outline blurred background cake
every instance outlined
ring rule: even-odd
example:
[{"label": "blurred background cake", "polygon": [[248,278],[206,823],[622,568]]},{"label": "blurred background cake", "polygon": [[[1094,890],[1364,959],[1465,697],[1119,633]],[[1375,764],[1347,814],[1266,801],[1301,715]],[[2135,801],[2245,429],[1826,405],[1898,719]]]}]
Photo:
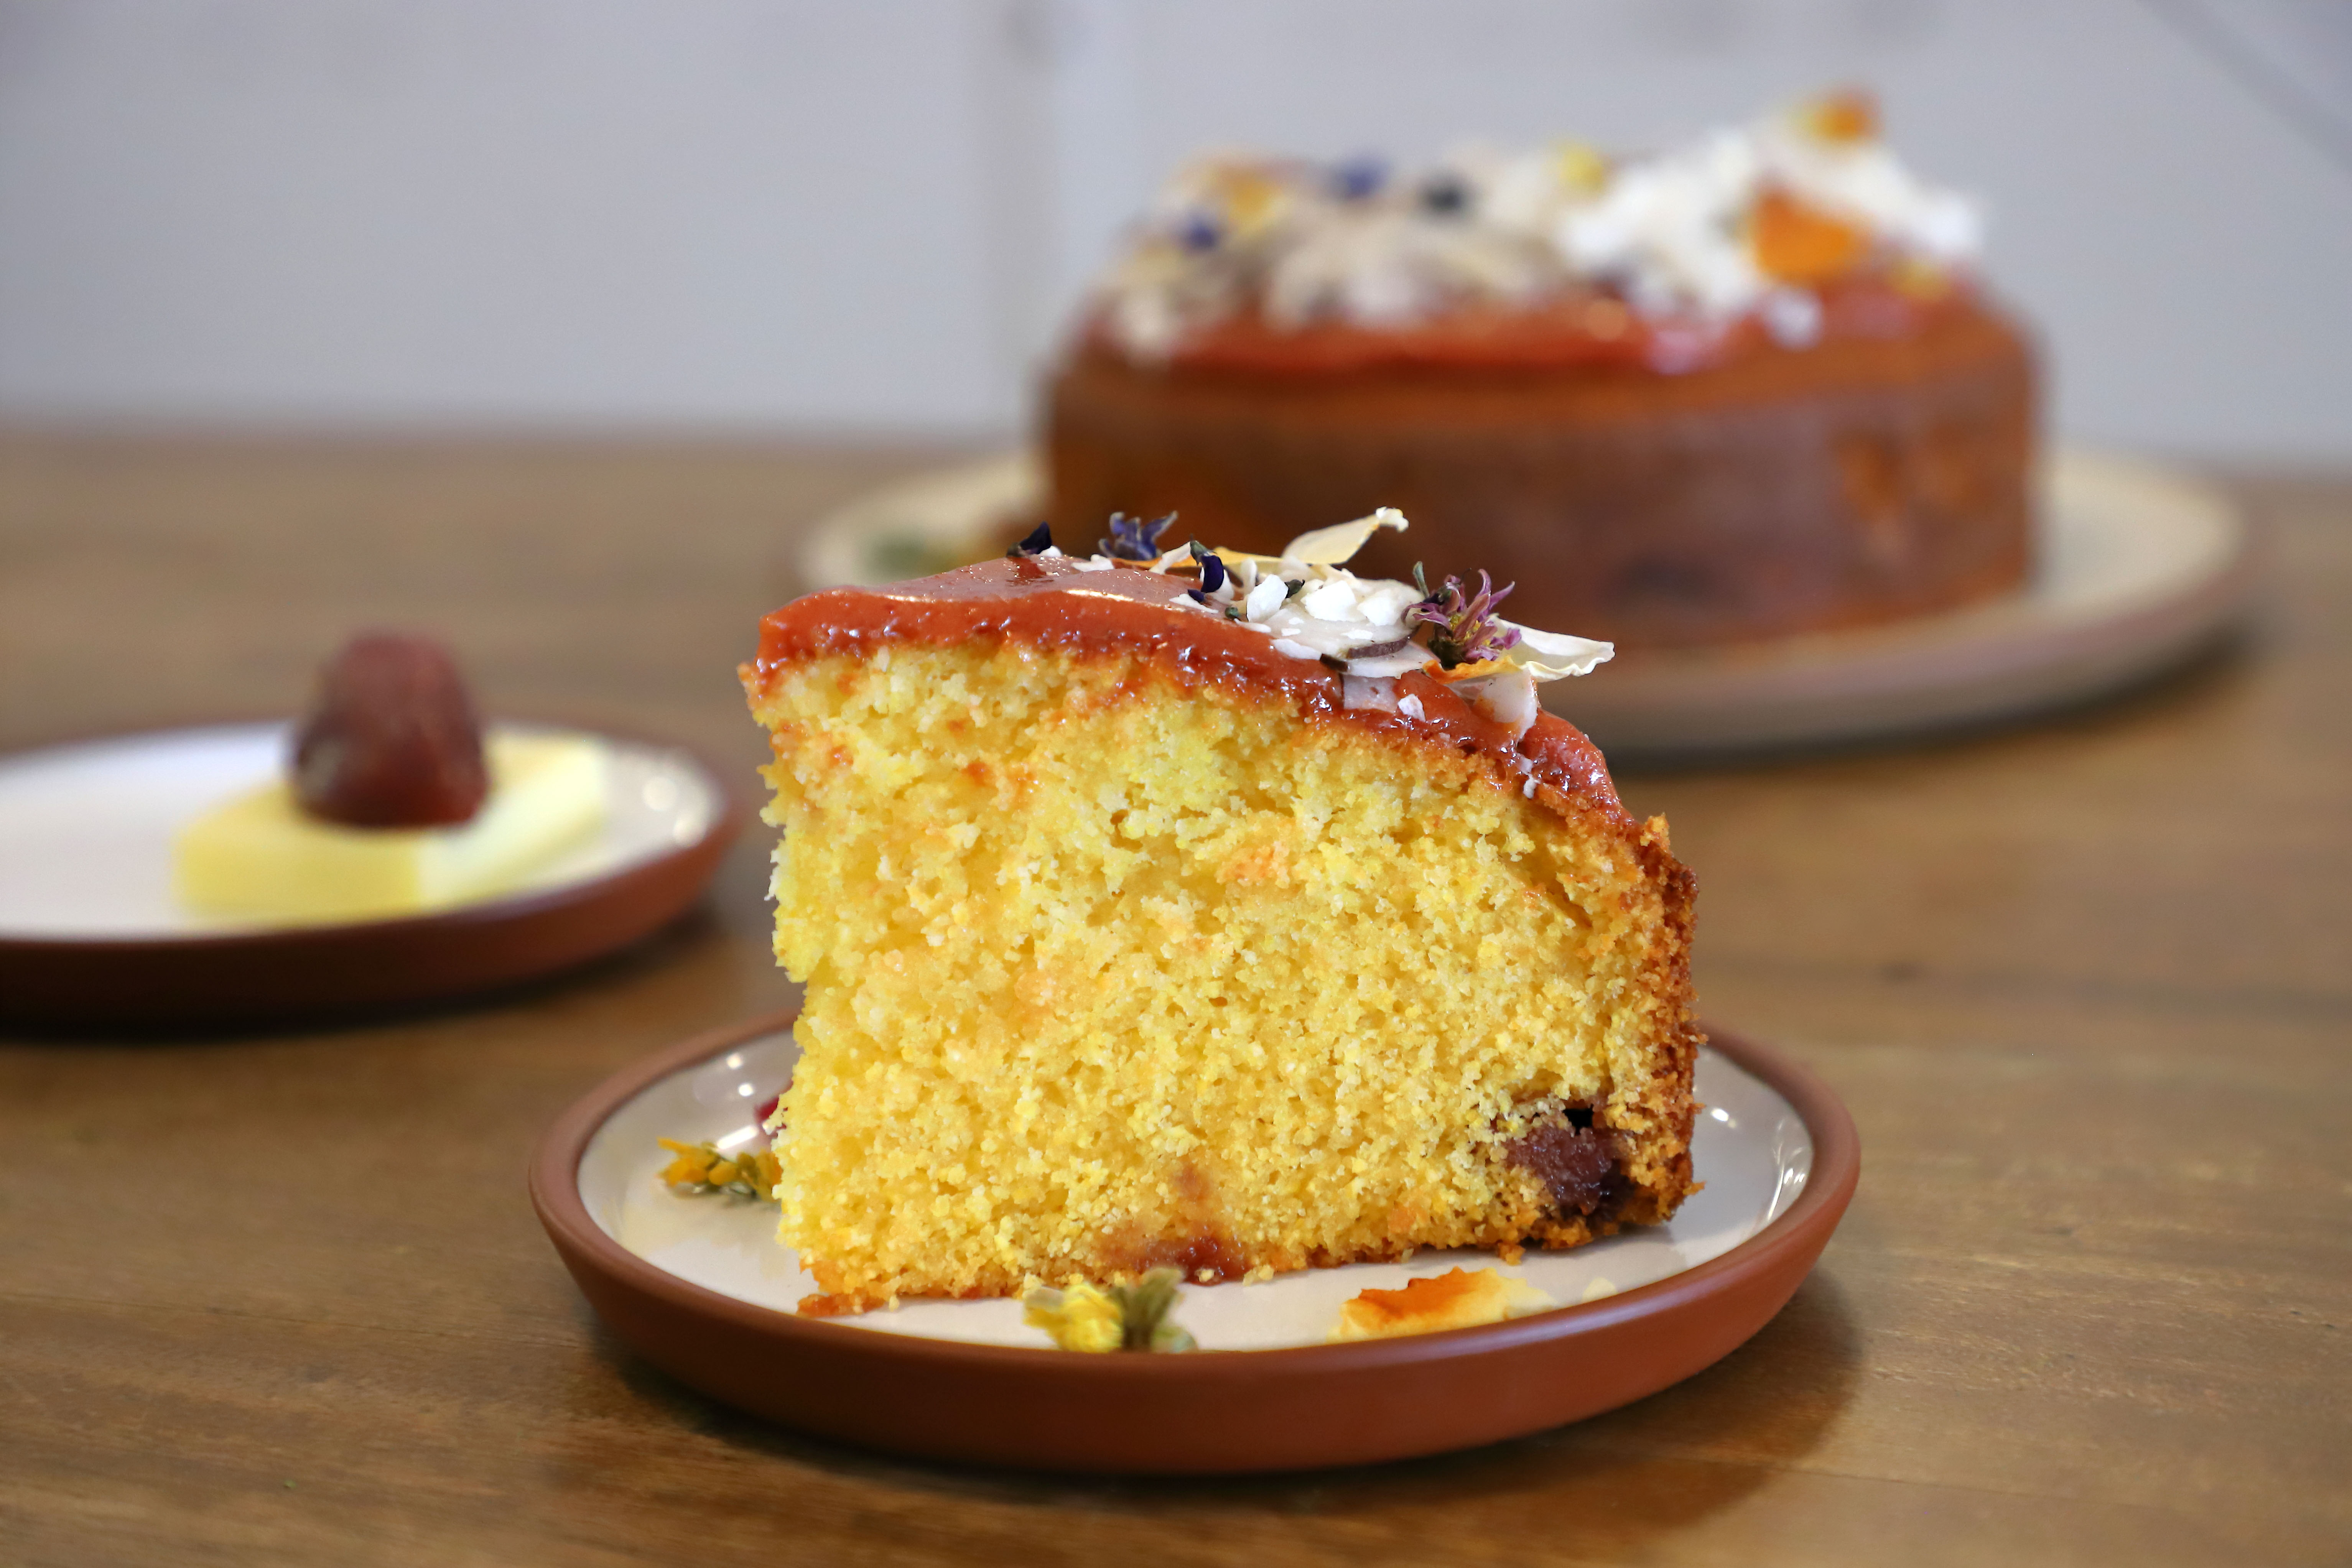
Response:
[{"label": "blurred background cake", "polygon": [[1045,430],[1055,524],[1076,530],[1112,511],[1181,513],[1185,531],[1244,550],[1265,551],[1301,529],[1392,504],[1417,520],[1412,538],[1377,542],[1364,569],[1402,575],[1419,558],[1438,574],[1484,566],[1518,585],[1516,609],[1634,647],[1728,642],[1881,622],[1965,605],[2015,589],[2030,564],[2035,381],[2029,344],[1977,282],[1979,215],[1968,199],[1916,179],[1882,142],[1872,100],[1842,92],[1657,153],[1613,157],[1578,142],[1513,153],[1468,150],[1425,172],[1234,155],[1196,161],[1168,184],[1088,308],[1049,384]]}]

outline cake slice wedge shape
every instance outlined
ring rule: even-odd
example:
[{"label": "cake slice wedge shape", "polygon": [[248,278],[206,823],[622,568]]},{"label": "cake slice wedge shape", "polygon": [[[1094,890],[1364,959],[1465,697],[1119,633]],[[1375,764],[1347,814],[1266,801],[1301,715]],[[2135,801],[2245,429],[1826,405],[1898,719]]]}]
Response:
[{"label": "cake slice wedge shape", "polygon": [[820,591],[771,614],[742,681],[771,741],[777,959],[805,987],[797,1070],[776,1111],[781,1235],[819,1284],[803,1313],[858,1312],[908,1298],[1011,1297],[1042,1283],[1126,1281],[1171,1264],[1199,1283],[1408,1256],[1421,1247],[1560,1248],[1670,1217],[1689,1192],[1696,1029],[1687,967],[1696,881],[1672,855],[1664,820],[1628,815],[1594,746],[1534,701],[1535,680],[1591,668],[1607,647],[1509,626],[1475,591],[1353,578],[1341,565],[1176,550],[1141,563],[1031,547],[1006,559],[890,586]]}]

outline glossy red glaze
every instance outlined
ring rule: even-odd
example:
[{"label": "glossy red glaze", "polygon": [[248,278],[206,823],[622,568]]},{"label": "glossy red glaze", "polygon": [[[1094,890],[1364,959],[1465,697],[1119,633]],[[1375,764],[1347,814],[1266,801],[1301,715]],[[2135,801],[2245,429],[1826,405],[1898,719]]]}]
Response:
[{"label": "glossy red glaze", "polygon": [[[1198,327],[1184,335],[1166,360],[1169,369],[1181,373],[1312,377],[1405,368],[1491,372],[1499,370],[1683,373],[1781,350],[1754,313],[1718,324],[1691,319],[1645,318],[1607,294],[1578,292],[1539,305],[1468,304],[1420,321],[1371,325],[1333,320],[1283,327],[1251,310]],[[1898,337],[1919,331],[1927,321],[1961,306],[1971,296],[1964,284],[1948,279],[1934,292],[1906,291],[1882,276],[1864,274],[1819,287],[1821,340]],[[1120,354],[1097,321],[1087,334],[1091,351]]]},{"label": "glossy red glaze", "polygon": [[991,637],[1079,656],[1128,655],[1149,662],[1183,689],[1207,685],[1287,699],[1308,723],[1335,724],[1494,759],[1525,758],[1539,786],[1535,798],[1565,814],[1573,801],[1631,826],[1598,748],[1565,720],[1541,713],[1523,737],[1482,717],[1439,679],[1420,672],[1400,678],[1396,692],[1420,698],[1424,718],[1345,706],[1341,677],[1322,665],[1279,652],[1269,637],[1190,601],[1193,579],[1133,568],[1083,572],[1068,558],[989,561],[942,574],[871,589],[835,588],[803,596],[764,618],[759,657],[742,674],[756,696],[780,667],[835,652],[863,654],[893,642],[943,647]]}]

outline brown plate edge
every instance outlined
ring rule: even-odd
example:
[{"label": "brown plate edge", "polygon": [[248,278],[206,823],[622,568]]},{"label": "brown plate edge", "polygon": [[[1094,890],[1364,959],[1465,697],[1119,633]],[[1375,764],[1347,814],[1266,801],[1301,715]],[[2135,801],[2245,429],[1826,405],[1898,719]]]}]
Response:
[{"label": "brown plate edge", "polygon": [[1711,1045],[1789,1100],[1813,1135],[1813,1170],[1796,1204],[1749,1240],[1679,1275],[1598,1301],[1484,1327],[1354,1344],[1175,1356],[1094,1356],[878,1333],[759,1307],[688,1283],[629,1253],[594,1224],[578,1193],[578,1165],[593,1133],[621,1106],[667,1074],[790,1026],[790,1011],[721,1027],[672,1047],[608,1079],[565,1112],[541,1139],[530,1170],[533,1208],[584,1296],[614,1335],[668,1373],[718,1401],[826,1436],[921,1458],[1053,1470],[1176,1474],[1244,1473],[1370,1463],[1486,1444],[1585,1418],[1668,1387],[1730,1353],[1771,1319],[1807,1276],[1845,1210],[1860,1176],[1860,1145],[1851,1116],[1825,1081],[1780,1048],[1731,1031],[1712,1032]]},{"label": "brown plate edge", "polygon": [[[573,729],[631,744],[680,753],[699,769],[717,797],[717,809],[702,837],[593,879],[428,914],[388,920],[170,938],[0,938],[0,1024],[68,1029],[194,1027],[342,1016],[373,1007],[443,1001],[560,972],[627,946],[668,924],[694,904],[750,818],[749,796],[699,749],[673,739],[573,721],[522,717],[500,721]],[[279,713],[113,730],[53,740],[12,755],[192,730],[283,721]]]}]

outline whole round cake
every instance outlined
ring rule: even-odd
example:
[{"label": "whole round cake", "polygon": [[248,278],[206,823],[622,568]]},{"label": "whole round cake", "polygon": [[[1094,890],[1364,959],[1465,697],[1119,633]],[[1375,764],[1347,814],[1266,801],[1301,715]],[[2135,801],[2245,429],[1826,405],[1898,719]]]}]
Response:
[{"label": "whole round cake", "polygon": [[1376,541],[1363,568],[1402,576],[1418,559],[1437,575],[1482,566],[1517,587],[1514,612],[1639,647],[1729,642],[1892,620],[1964,605],[2016,588],[2029,566],[2034,381],[2029,344],[1974,280],[1979,222],[1969,201],[1916,180],[1882,143],[1869,100],[1844,94],[1663,154],[1613,161],[1574,143],[1523,156],[1468,153],[1416,179],[1374,165],[1217,158],[1187,168],[1162,195],[1091,308],[1051,384],[1046,427],[1055,525],[1082,531],[1109,512],[1180,513],[1189,534],[1261,552],[1318,521],[1393,505],[1416,519],[1412,542]]}]

